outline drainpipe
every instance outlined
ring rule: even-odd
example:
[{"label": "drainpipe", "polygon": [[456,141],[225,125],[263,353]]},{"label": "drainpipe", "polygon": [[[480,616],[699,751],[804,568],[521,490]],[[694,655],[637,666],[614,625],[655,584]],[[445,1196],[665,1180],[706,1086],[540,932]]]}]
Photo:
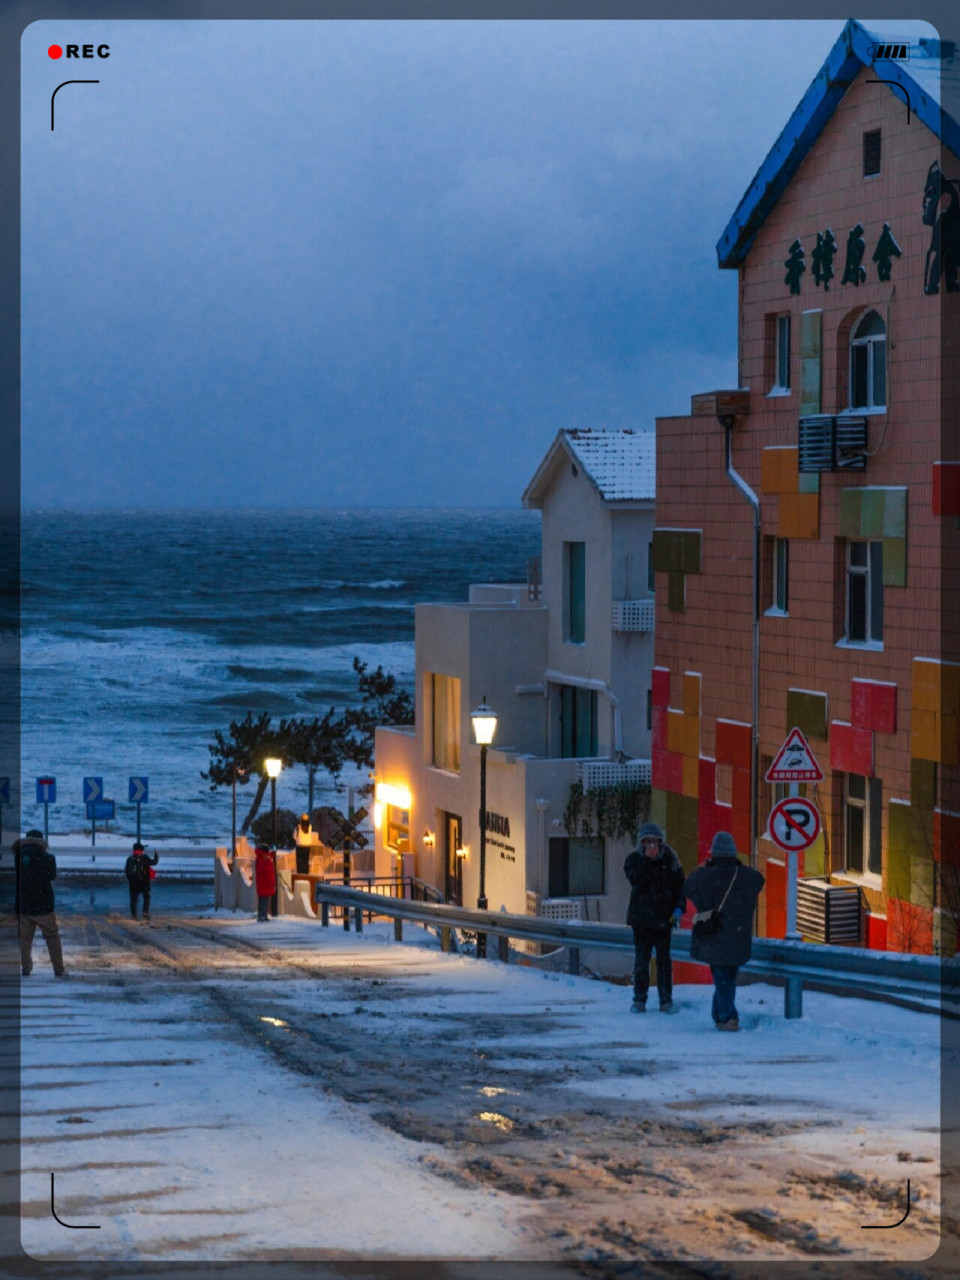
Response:
[{"label": "drainpipe", "polygon": [[759,742],[759,638],[760,614],[760,551],[761,523],[759,498],[734,468],[732,460],[731,441],[735,418],[729,415],[722,415],[717,417],[725,432],[725,466],[728,477],[754,509],[754,539],[753,554],[754,610],[752,666],[752,754],[751,772],[752,778],[750,828],[751,847],[750,852],[750,865],[755,868],[757,863],[757,816],[758,794]]}]

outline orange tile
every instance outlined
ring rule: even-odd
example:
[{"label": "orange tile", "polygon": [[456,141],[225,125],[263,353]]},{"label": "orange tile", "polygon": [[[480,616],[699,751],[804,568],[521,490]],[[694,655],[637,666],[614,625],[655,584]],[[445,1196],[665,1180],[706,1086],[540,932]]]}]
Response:
[{"label": "orange tile", "polygon": [[792,538],[797,536],[796,532],[799,522],[799,510],[798,503],[800,494],[780,494],[778,512],[778,535],[782,538]]},{"label": "orange tile", "polygon": [[940,718],[935,711],[914,709],[912,716],[910,753],[914,758],[938,762],[940,758]]},{"label": "orange tile", "polygon": [[771,447],[763,448],[761,456],[761,492],[765,495],[774,495],[780,491],[780,450]]},{"label": "orange tile", "polygon": [[668,730],[667,737],[668,751],[682,753],[684,738],[684,722],[685,718],[683,712],[675,709],[669,709],[667,722]]},{"label": "orange tile", "polygon": [[930,712],[938,712],[941,706],[941,668],[938,660],[914,658],[912,666],[913,670],[912,689],[912,706],[915,712],[919,710]]},{"label": "orange tile", "polygon": [[815,540],[819,538],[819,507],[820,501],[819,494],[797,494],[797,528],[795,537]]},{"label": "orange tile", "polygon": [[798,490],[798,449],[792,447],[779,449],[779,489],[782,494],[795,494]]},{"label": "orange tile", "polygon": [[688,756],[683,756],[683,781],[682,792],[684,796],[697,798],[699,790],[699,759]]}]

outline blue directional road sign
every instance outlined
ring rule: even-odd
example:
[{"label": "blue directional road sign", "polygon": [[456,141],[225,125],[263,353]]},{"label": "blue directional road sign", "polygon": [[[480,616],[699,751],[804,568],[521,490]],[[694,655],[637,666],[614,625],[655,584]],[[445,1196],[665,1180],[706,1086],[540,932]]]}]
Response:
[{"label": "blue directional road sign", "polygon": [[86,815],[88,819],[95,820],[111,820],[115,818],[115,801],[111,800],[102,800],[94,802],[89,802],[86,806]]},{"label": "blue directional road sign", "polygon": [[85,804],[90,804],[100,799],[103,795],[103,777],[85,777],[83,780],[83,800]]},{"label": "blue directional road sign", "polygon": [[149,791],[148,778],[144,776],[129,776],[129,785],[128,802],[139,804],[148,802],[149,796]]},{"label": "blue directional road sign", "polygon": [[56,803],[56,779],[51,776],[36,778],[36,804],[52,804]]},{"label": "blue directional road sign", "polygon": [[10,782],[9,778],[0,778],[0,804],[10,804]]}]

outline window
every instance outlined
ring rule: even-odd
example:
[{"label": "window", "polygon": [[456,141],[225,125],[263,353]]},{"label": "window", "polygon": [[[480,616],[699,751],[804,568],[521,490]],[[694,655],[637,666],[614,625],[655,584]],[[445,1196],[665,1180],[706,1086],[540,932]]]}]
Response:
[{"label": "window", "polygon": [[855,774],[846,774],[844,782],[844,801],[843,820],[845,868],[857,874],[866,873],[879,876],[882,870],[881,828],[882,824],[882,782],[878,779],[871,779]]},{"label": "window", "polygon": [[880,173],[881,163],[881,129],[864,132],[863,137],[863,177],[874,176]]},{"label": "window", "polygon": [[785,615],[788,611],[788,575],[789,543],[787,539],[774,538],[773,569],[773,588],[772,595],[773,609]]},{"label": "window", "polygon": [[655,592],[655,576],[653,546],[652,540],[648,545],[647,582],[648,591]]},{"label": "window", "polygon": [[564,602],[563,617],[564,641],[570,643],[583,643],[585,639],[585,542],[564,542],[564,577],[563,592]]},{"label": "window", "polygon": [[646,730],[652,731],[653,716],[652,715],[653,708],[652,697],[652,689],[646,690]]},{"label": "window", "polygon": [[858,323],[852,334],[850,350],[850,408],[855,409],[885,408],[886,400],[885,374],[886,352],[885,324],[877,311],[869,311]]},{"label": "window", "polygon": [[582,838],[562,837],[549,839],[549,861],[548,896],[553,897],[577,896],[604,893],[604,843],[601,837]]},{"label": "window", "polygon": [[432,762],[435,767],[455,772],[460,771],[460,679],[438,674],[432,674],[432,678],[433,732]]},{"label": "window", "polygon": [[598,695],[596,691],[565,685],[560,687],[560,720],[561,758],[589,757],[598,755]]},{"label": "window", "polygon": [[883,642],[883,593],[882,542],[851,541],[847,544],[846,601],[845,639],[852,643]]},{"label": "window", "polygon": [[774,368],[774,390],[788,391],[790,387],[790,337],[791,323],[789,315],[778,315],[776,319],[775,332],[776,342]]},{"label": "window", "polygon": [[385,844],[390,848],[401,853],[409,852],[410,847],[409,838],[409,810],[403,809],[393,805],[388,805],[386,809],[386,829]]}]

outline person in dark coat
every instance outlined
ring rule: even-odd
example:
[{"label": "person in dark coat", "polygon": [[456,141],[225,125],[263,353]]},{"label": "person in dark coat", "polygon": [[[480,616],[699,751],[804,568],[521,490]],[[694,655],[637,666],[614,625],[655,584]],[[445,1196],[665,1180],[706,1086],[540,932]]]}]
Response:
[{"label": "person in dark coat", "polygon": [[686,882],[686,895],[700,912],[720,909],[720,928],[707,936],[700,936],[695,922],[691,940],[691,959],[710,964],[715,989],[712,1005],[713,1020],[721,1031],[739,1031],[739,1018],[735,1003],[735,992],[738,970],[751,956],[754,911],[765,880],[760,872],[739,862],[735,842],[728,832],[717,832],[713,839],[710,859],[689,876]]},{"label": "person in dark coat", "polygon": [[126,861],[125,872],[129,885],[131,917],[137,919],[138,898],[143,895],[143,920],[150,920],[151,872],[151,867],[158,863],[159,855],[155,851],[152,857],[148,857],[141,842],[137,841],[133,847],[133,851]]},{"label": "person in dark coat", "polygon": [[658,997],[661,1011],[672,1012],[672,965],[670,955],[670,937],[682,914],[685,903],[683,870],[675,851],[666,843],[663,831],[656,823],[647,822],[640,828],[639,848],[628,855],[623,869],[632,886],[626,922],[633,928],[635,951],[632,1012],[645,1012],[650,980],[651,955],[656,952]]},{"label": "person in dark coat", "polygon": [[41,832],[35,829],[13,844],[16,880],[14,909],[19,918],[19,937],[22,975],[29,976],[33,969],[32,948],[35,931],[39,928],[46,944],[55,975],[60,978],[66,976],[61,943],[55,911],[55,902],[52,882],[57,876],[56,859],[50,852]]},{"label": "person in dark coat", "polygon": [[277,882],[275,856],[266,845],[258,844],[255,849],[255,881],[258,900],[258,922],[266,922],[268,918],[268,910],[271,900],[277,889]]},{"label": "person in dark coat", "polygon": [[298,874],[309,874],[311,848],[314,842],[314,834],[308,813],[303,813],[300,822],[294,830],[294,838],[296,850],[296,869]]}]

